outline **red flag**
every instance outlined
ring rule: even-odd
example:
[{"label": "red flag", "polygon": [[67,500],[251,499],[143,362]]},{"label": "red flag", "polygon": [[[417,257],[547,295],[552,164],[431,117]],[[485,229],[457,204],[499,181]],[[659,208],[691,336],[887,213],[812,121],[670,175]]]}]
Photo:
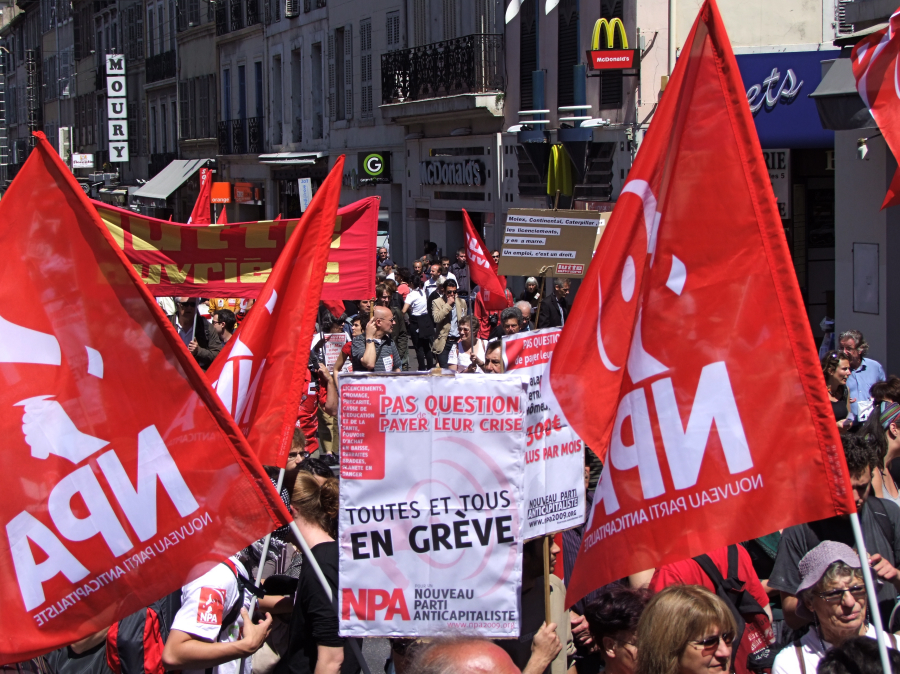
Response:
[{"label": "red flag", "polygon": [[267,280],[254,307],[209,368],[207,375],[262,462],[267,465],[285,466],[308,371],[309,354],[332,238],[342,182],[344,159],[342,154],[316,193],[286,245]]},{"label": "red flag", "polygon": [[74,178],[42,134],[35,134],[39,142],[0,203],[0,244],[9,256],[0,269],[0,358],[0,426],[5,443],[0,481],[3,534],[0,543],[0,590],[5,601],[0,617],[0,663],[17,662],[88,636],[171,592],[290,518],[258,460],[160,309],[121,253]]},{"label": "red flag", "polygon": [[227,212],[224,204],[220,213],[217,219],[217,224],[228,224],[227,216]]},{"label": "red flag", "polygon": [[202,167],[199,171],[200,188],[198,197],[196,201],[191,215],[188,220],[188,224],[202,225],[203,224],[207,225],[211,224],[210,213],[211,197],[212,173],[210,169]]},{"label": "red flag", "polygon": [[472,284],[480,286],[482,301],[485,309],[489,311],[501,311],[509,306],[505,292],[505,283],[502,283],[497,274],[497,267],[492,257],[485,252],[486,248],[481,238],[475,229],[467,212],[463,209],[463,214],[466,242],[467,263],[470,271],[470,280]]},{"label": "red flag", "polygon": [[[851,63],[859,94],[875,120],[894,156],[900,156],[900,93],[895,82],[900,52],[900,9],[891,16],[888,27],[863,37],[854,47],[851,53]],[[881,209],[900,204],[900,168],[894,175]]]},{"label": "red flag", "polygon": [[853,508],[846,467],[805,310],[734,54],[714,0],[705,0],[563,329],[551,366],[551,388],[572,427],[605,462],[567,596],[568,603],[617,578],[800,523],[850,512]]}]

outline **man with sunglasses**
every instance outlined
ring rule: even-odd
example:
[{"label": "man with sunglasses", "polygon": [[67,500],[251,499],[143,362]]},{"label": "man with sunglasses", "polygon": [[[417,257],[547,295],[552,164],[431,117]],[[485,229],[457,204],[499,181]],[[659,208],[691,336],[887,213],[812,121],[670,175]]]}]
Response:
[{"label": "man with sunglasses", "polygon": [[466,314],[466,302],[458,296],[458,289],[457,282],[453,279],[447,279],[441,287],[440,294],[432,303],[432,316],[434,321],[436,335],[432,346],[432,350],[441,368],[448,369],[450,353],[460,336],[459,327],[459,322]]},{"label": "man with sunglasses", "polygon": [[[888,500],[876,497],[871,490],[872,473],[879,460],[875,449],[861,436],[841,435],[842,443],[863,535],[869,558],[868,562],[874,573],[882,582],[877,589],[879,607],[886,628],[900,587],[900,577],[896,568],[900,560],[900,507]],[[854,547],[855,543],[849,516],[829,518],[787,528],[782,533],[772,572],[768,580],[769,588],[780,592],[785,621],[794,630],[810,621],[797,613],[798,604],[797,589],[800,584],[799,564],[801,559],[821,542],[834,541]]]},{"label": "man with sunglasses", "polygon": [[222,341],[213,327],[208,321],[197,315],[198,298],[182,297],[176,297],[176,314],[169,317],[179,336],[202,369],[206,371],[223,346]]}]

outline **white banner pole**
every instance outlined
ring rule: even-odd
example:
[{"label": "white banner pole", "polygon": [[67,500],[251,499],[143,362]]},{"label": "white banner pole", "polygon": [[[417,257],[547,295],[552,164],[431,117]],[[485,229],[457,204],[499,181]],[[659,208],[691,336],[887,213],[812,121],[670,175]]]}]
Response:
[{"label": "white banner pole", "polygon": [[861,564],[862,571],[867,592],[869,607],[876,630],[876,635],[881,662],[884,674],[892,674],[881,617],[874,584],[859,521],[858,513],[852,512],[850,518],[853,532]]}]

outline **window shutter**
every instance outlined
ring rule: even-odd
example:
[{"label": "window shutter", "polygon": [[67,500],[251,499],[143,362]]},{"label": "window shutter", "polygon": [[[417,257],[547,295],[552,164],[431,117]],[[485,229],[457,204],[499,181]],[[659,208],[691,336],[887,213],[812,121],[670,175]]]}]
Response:
[{"label": "window shutter", "polygon": [[81,60],[82,56],[82,45],[83,41],[81,33],[81,11],[74,12],[73,22],[74,42],[75,60]]},{"label": "window shutter", "polygon": [[353,71],[352,48],[352,24],[346,24],[344,28],[344,83],[345,89],[344,93],[345,111],[344,118],[349,121],[353,116]]},{"label": "window shutter", "polygon": [[336,120],[336,111],[335,107],[336,97],[335,91],[336,87],[335,80],[335,48],[334,31],[328,33],[327,46],[328,74],[328,113],[331,120]]},{"label": "window shutter", "polygon": [[190,131],[188,127],[189,122],[188,105],[188,81],[181,81],[179,84],[179,89],[178,93],[181,112],[181,122],[180,135],[181,139],[187,139],[191,138]]},{"label": "window shutter", "polygon": [[142,59],[144,55],[144,45],[143,22],[143,13],[142,6],[138,5],[135,9],[136,27],[136,45],[135,49],[136,53],[136,58]]},{"label": "window shutter", "polygon": [[215,138],[217,135],[217,91],[215,79],[215,74],[208,75],[208,88],[209,100],[208,104],[209,108],[209,135],[206,137],[211,137]]}]

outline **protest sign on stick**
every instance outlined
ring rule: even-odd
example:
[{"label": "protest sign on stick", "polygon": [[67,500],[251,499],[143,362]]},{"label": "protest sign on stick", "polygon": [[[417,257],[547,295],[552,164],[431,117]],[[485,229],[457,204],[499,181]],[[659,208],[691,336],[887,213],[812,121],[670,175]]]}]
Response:
[{"label": "protest sign on stick", "polygon": [[339,527],[340,631],[343,636],[439,636],[451,631],[477,630],[484,637],[514,637],[519,635],[518,593],[521,583],[523,502],[525,393],[519,375],[397,376],[349,374],[340,377],[340,404],[342,448]]},{"label": "protest sign on stick", "polygon": [[519,374],[528,387],[525,427],[525,483],[526,515],[524,531],[525,540],[580,526],[585,519],[584,458],[585,445],[566,421],[549,385],[549,365],[554,348],[561,334],[561,328],[549,328],[503,337],[502,352],[505,372]]}]

